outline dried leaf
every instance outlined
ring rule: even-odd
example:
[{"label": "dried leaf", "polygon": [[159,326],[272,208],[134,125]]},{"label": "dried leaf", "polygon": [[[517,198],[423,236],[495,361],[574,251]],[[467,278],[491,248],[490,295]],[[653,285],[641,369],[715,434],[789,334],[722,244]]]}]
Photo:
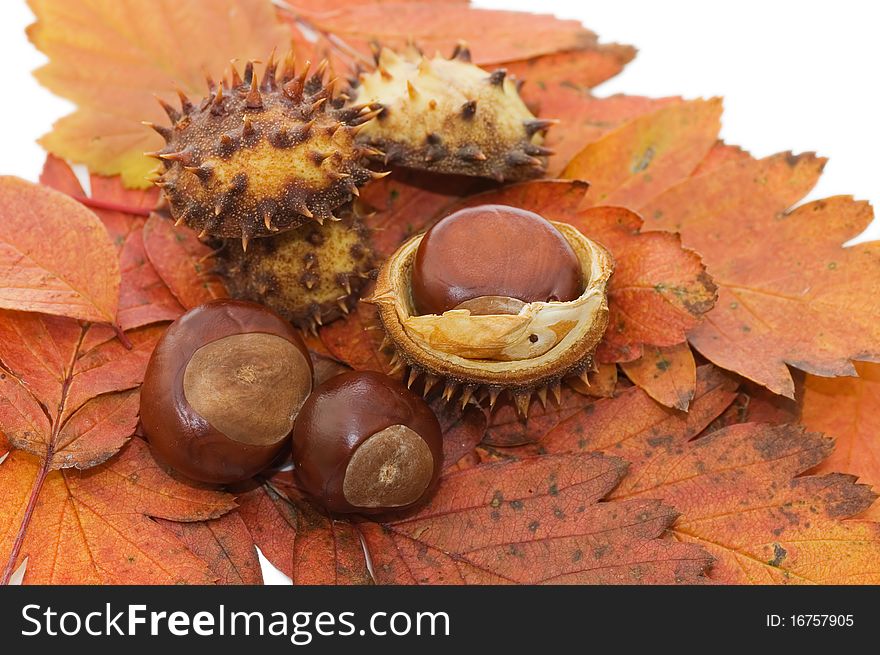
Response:
[{"label": "dried leaf", "polygon": [[167,120],[152,95],[157,93],[170,102],[176,85],[200,98],[205,92],[205,73],[220,77],[231,59],[263,59],[274,46],[285,47],[291,33],[277,22],[272,3],[267,0],[218,0],[208,3],[197,0],[179,0],[152,7],[136,0],[98,0],[74,6],[64,0],[28,0],[38,21],[29,27],[28,35],[33,44],[49,58],[49,62],[34,73],[39,81],[51,91],[78,104],[76,112],[60,120],[40,142],[51,152],[65,159],[86,163],[93,172],[105,175],[121,175],[126,186],[143,187],[154,165],[142,152],[157,150],[162,142],[159,136],[140,124],[144,119],[159,123]]},{"label": "dried leaf", "polygon": [[761,160],[740,158],[682,182],[645,206],[644,213],[651,228],[680,230],[684,244],[700,252],[719,288],[719,300],[707,319],[688,333],[692,345],[713,362],[768,387],[773,392],[793,398],[794,387],[788,365],[821,376],[854,375],[852,360],[880,360],[880,328],[876,290],[880,285],[880,250],[876,241],[845,248],[841,244],[862,232],[873,218],[869,204],[846,197],[835,197],[788,209],[814,185],[825,161],[810,155],[781,154]]},{"label": "dried leaf", "polygon": [[[880,488],[880,365],[860,363],[855,365],[859,378],[823,378],[807,375],[803,395],[801,420],[808,429],[823,432],[835,438],[835,450],[813,470],[814,474],[841,471],[858,476],[861,482]],[[861,517],[880,520],[880,506],[876,503]]]},{"label": "dried leaf", "polygon": [[456,465],[459,460],[470,454],[483,439],[487,431],[488,423],[486,413],[482,408],[472,405],[462,409],[455,405],[444,402],[438,398],[433,401],[432,408],[440,423],[443,436],[443,465],[446,470]]},{"label": "dried leaf", "polygon": [[549,130],[544,145],[557,153],[549,158],[548,173],[550,177],[559,177],[569,161],[587,145],[595,142],[637,117],[652,113],[662,108],[682,102],[680,98],[670,97],[657,99],[638,96],[613,95],[605,98],[597,97],[585,91],[568,87],[562,83],[557,83],[554,93],[542,93],[541,89],[527,84],[523,88],[523,96],[529,106],[540,116],[559,120],[561,124]]},{"label": "dried leaf", "polygon": [[218,277],[213,273],[212,250],[197,239],[196,233],[184,226],[175,227],[171,221],[155,212],[149,217],[143,228],[143,246],[150,263],[174,296],[184,308],[189,309],[214,299],[226,297],[228,295],[224,286]]},{"label": "dried leaf", "polygon": [[413,516],[389,524],[358,523],[370,556],[377,582],[399,584],[605,583],[614,584],[701,582],[701,574],[710,561],[701,548],[659,538],[677,516],[670,508],[651,500],[628,503],[600,503],[624,475],[625,467],[619,459],[596,455],[534,457],[520,461],[489,464],[447,474],[430,504]]},{"label": "dried leaf", "polygon": [[564,381],[567,386],[583,395],[595,397],[613,397],[618,386],[618,372],[616,364],[607,364],[601,363],[596,366],[598,370],[589,372],[586,383],[581,377],[577,376],[568,377]]},{"label": "dried leaf", "polygon": [[684,341],[686,333],[714,304],[715,286],[706,274],[699,257],[693,252],[682,248],[678,235],[657,232],[641,233],[642,219],[635,213],[620,207],[597,207],[585,210],[579,209],[586,187],[583,183],[550,180],[521,183],[466,198],[456,207],[495,203],[512,205],[533,211],[549,219],[568,222],[609,249],[615,260],[615,271],[608,288],[609,310],[609,326],[598,352],[599,360],[607,363],[633,360],[641,356],[643,345],[670,346]]},{"label": "dried leaf", "polygon": [[597,47],[597,37],[576,21],[558,19],[550,15],[476,9],[461,3],[445,3],[441,9],[431,2],[406,2],[395,5],[358,3],[339,11],[311,16],[310,20],[319,30],[331,33],[365,53],[370,53],[369,43],[374,42],[401,50],[412,40],[428,54],[439,51],[448,56],[459,41],[468,42],[475,65],[485,65],[525,59],[548,53]]},{"label": "dried leaf", "polygon": [[636,208],[691,174],[716,142],[720,126],[721,102],[718,98],[672,104],[645,116],[634,119],[595,142],[588,145],[570,161],[563,172],[563,177],[590,181],[590,190],[582,206],[618,205]]},{"label": "dried leaf", "polygon": [[3,364],[0,382],[0,426],[13,446],[30,452],[47,460],[49,468],[89,467],[106,460],[133,434],[138,401],[130,394],[114,394],[139,387],[151,352],[162,331],[158,328],[146,328],[128,333],[133,346],[130,350],[111,337],[113,333],[108,328],[83,326],[75,320],[38,314],[2,311],[0,315],[0,360]]},{"label": "dried leaf", "polygon": [[692,353],[687,343],[677,345],[663,348],[653,347],[646,347],[641,358],[632,362],[624,363],[620,366],[628,378],[659,403],[686,412],[695,392],[696,378],[696,364]]},{"label": "dried leaf", "polygon": [[196,522],[183,522],[159,520],[159,523],[171,532],[197,556],[205,562],[220,584],[263,584],[263,579],[259,561],[251,534],[238,512],[233,511],[213,520]]},{"label": "dried leaf", "polygon": [[[831,452],[832,440],[797,426],[735,425],[690,441],[695,433],[733,400],[733,385],[718,371],[704,366],[698,370],[697,394],[687,415],[659,406],[636,386],[614,399],[598,401],[592,410],[560,425],[540,442],[544,450],[553,453],[608,451],[630,462],[630,471],[611,496],[618,499],[656,498],[682,512],[671,529],[678,540],[703,546],[717,559],[708,573],[714,580],[727,583],[876,583],[880,575],[874,568],[880,553],[880,526],[874,523],[845,520],[867,508],[875,497],[866,486],[856,485],[853,477],[841,475],[794,477],[822,461]],[[714,392],[705,391],[714,382]]]},{"label": "dried leaf", "polygon": [[[349,315],[345,321],[336,321],[320,329],[319,334],[321,340],[333,357],[356,370],[372,370],[392,375],[393,367],[390,355],[382,350],[385,334],[379,320],[377,307],[361,302]],[[399,378],[400,374],[393,374]]]},{"label": "dried leaf", "polygon": [[0,308],[34,311],[77,318],[84,320],[111,323],[115,321],[119,297],[120,273],[115,251],[106,230],[95,214],[62,193],[12,177],[4,176],[0,178],[0,260]]},{"label": "dried leaf", "polygon": [[[152,460],[145,442],[133,438],[114,459],[87,472],[71,469],[47,472],[36,458],[20,451],[13,451],[0,466],[0,486],[4,491],[4,501],[0,506],[0,561],[6,562],[6,576],[25,558],[29,560],[24,582],[30,584],[148,584],[211,583],[216,578],[211,570],[182,543],[148,517],[156,517],[179,521],[197,521],[219,516],[234,507],[232,496],[174,480]],[[17,558],[9,559],[16,541],[21,543]],[[25,515],[28,506],[34,509],[28,521]]]},{"label": "dried leaf", "polygon": [[[105,225],[118,251],[121,280],[117,321],[124,331],[161,321],[174,320],[182,314],[184,310],[158,275],[146,256],[143,243],[143,227],[145,220],[140,214],[152,208],[157,200],[155,190],[145,191],[124,189],[119,178],[91,177],[91,196],[87,197],[69,166],[63,161],[49,154],[41,175],[41,182],[67,194],[87,202],[91,201],[93,210]],[[106,207],[115,206],[130,210],[124,211],[98,208],[98,204]],[[136,216],[131,211],[140,212]]]},{"label": "dried leaf", "polygon": [[462,197],[474,191],[485,187],[486,183],[480,180],[455,176],[436,176],[417,171],[397,169],[388,176],[367,185],[361,192],[361,201],[375,211],[366,217],[365,222],[373,230],[372,245],[379,257],[388,257],[408,238],[426,229],[435,221],[444,215],[449,208]]},{"label": "dried leaf", "polygon": [[358,534],[349,522],[335,519],[304,500],[293,484],[291,473],[281,473],[273,477],[269,483],[247,489],[239,498],[240,507],[238,511],[264,555],[297,585],[332,584],[367,584],[372,582]]}]

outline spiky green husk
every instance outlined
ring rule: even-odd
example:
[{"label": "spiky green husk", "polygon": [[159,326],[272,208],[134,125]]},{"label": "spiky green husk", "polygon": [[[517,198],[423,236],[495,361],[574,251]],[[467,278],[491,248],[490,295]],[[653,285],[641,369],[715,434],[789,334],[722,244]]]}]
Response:
[{"label": "spiky green husk", "polygon": [[171,208],[172,217],[206,236],[240,238],[246,246],[249,239],[335,218],[334,210],[351,201],[359,186],[376,176],[363,165],[367,149],[354,143],[358,127],[374,116],[369,107],[338,108],[332,82],[324,85],[325,62],[309,77],[308,64],[297,75],[291,54],[279,71],[271,56],[259,83],[252,62],[247,65],[242,80],[233,66],[231,80],[215,84],[209,80],[209,95],[196,105],[182,93],[180,111],[163,102],[172,127],[150,125],[166,139],[166,147],[152,155],[160,159],[163,171],[154,182],[163,189]]},{"label": "spiky green husk", "polygon": [[369,231],[353,214],[346,212],[341,220],[321,226],[311,224],[270,237],[254,240],[245,253],[238,240],[228,240],[217,256],[218,270],[226,281],[227,287],[233,297],[260,302],[272,308],[302,329],[314,333],[319,326],[348,314],[354,307],[373,267],[373,257],[369,242]]},{"label": "spiky green husk", "polygon": [[376,119],[365,125],[358,135],[358,141],[385,152],[384,162],[429,171],[491,178],[500,181],[519,180],[542,176],[546,169],[546,156],[552,152],[541,145],[543,134],[554,121],[538,119],[530,112],[518,94],[517,85],[502,68],[490,73],[470,63],[467,48],[458,47],[450,60],[439,56],[429,59],[413,48],[401,54],[383,48],[378,55],[375,72],[360,74],[350,92],[352,108],[366,103],[381,110]]}]

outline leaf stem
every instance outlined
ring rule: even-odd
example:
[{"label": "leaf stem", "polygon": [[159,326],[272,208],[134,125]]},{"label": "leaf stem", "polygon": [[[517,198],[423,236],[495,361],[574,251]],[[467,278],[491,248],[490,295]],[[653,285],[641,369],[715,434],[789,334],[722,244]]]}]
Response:
[{"label": "leaf stem", "polygon": [[133,350],[133,345],[119,324],[113,322],[112,326],[116,333],[116,336],[122,344],[127,350]]},{"label": "leaf stem", "polygon": [[47,452],[47,456],[43,462],[31,488],[30,495],[20,527],[1,578],[0,579],[0,586],[7,586],[14,571],[15,565],[26,535],[27,529],[33,515],[41,489],[50,470],[50,465],[51,457]]}]

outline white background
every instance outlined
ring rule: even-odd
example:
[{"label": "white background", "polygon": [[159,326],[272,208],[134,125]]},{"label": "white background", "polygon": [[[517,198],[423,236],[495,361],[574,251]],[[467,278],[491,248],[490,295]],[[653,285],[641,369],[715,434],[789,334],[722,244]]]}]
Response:
[{"label": "white background", "polygon": [[[546,12],[580,20],[604,40],[636,45],[640,53],[623,73],[596,89],[598,96],[619,93],[659,96],[711,97],[719,94],[725,98],[722,137],[761,157],[783,150],[814,151],[831,158],[822,179],[809,198],[849,193],[880,207],[880,35],[880,8],[871,0],[837,0],[830,2],[779,0],[700,1],[696,0],[542,0],[474,0],[475,6]],[[33,19],[23,0],[3,0],[0,10],[0,46],[4,65],[0,106],[0,172],[36,180],[45,155],[35,141],[58,118],[71,110],[71,105],[43,90],[29,74],[45,60],[28,42],[23,30]],[[268,567],[267,582],[285,582],[284,576]],[[880,238],[880,224],[876,221],[863,237]]]}]

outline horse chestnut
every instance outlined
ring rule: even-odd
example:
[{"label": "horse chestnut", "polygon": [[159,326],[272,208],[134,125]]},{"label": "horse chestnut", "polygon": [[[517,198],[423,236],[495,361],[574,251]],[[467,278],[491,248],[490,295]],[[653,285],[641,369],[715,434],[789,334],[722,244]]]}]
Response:
[{"label": "horse chestnut", "polygon": [[140,415],[145,434],[157,458],[188,477],[204,482],[227,483],[248,479],[268,466],[285,446],[296,415],[312,388],[312,365],[306,348],[300,336],[288,322],[263,305],[235,300],[219,300],[192,309],[170,325],[152,354],[141,391]]},{"label": "horse chestnut", "polygon": [[498,299],[516,299],[523,303],[574,300],[583,292],[583,275],[578,257],[568,241],[553,224],[533,212],[502,205],[483,205],[460,210],[442,219],[429,230],[419,244],[412,271],[412,299],[419,314],[441,314],[449,310],[469,307],[461,304],[485,297],[491,297],[488,307],[505,307]]},{"label": "horse chestnut", "polygon": [[294,471],[301,487],[331,512],[378,513],[409,508],[428,496],[439,475],[442,458],[442,433],[437,419],[425,401],[394,380],[380,373],[352,371],[335,376],[319,386],[306,401],[296,419],[293,431],[293,453]]}]

